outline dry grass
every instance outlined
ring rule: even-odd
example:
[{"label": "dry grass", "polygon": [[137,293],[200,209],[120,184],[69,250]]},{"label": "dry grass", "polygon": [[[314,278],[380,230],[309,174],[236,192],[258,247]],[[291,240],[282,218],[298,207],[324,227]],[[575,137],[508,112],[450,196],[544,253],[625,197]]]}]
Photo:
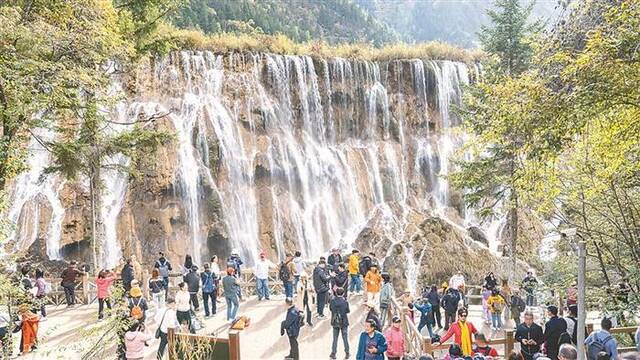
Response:
[{"label": "dry grass", "polygon": [[166,27],[163,31],[163,37],[172,43],[173,49],[209,50],[217,53],[240,52],[260,52],[295,55],[308,55],[316,57],[338,57],[377,61],[385,61],[399,59],[412,59],[455,60],[469,63],[480,60],[483,56],[482,52],[476,50],[470,51],[440,42],[431,42],[415,44],[396,43],[377,48],[369,44],[359,43],[337,45],[333,46],[321,41],[315,41],[307,43],[296,43],[284,35],[221,33],[208,36],[199,31],[191,30],[183,30]]}]

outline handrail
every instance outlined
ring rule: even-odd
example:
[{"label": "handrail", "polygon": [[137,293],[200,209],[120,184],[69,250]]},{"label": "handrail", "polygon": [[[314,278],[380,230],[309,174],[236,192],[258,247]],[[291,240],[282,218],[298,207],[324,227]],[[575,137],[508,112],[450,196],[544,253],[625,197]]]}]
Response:
[{"label": "handrail", "polygon": [[[93,303],[97,297],[97,287],[95,281],[95,276],[87,274],[79,278],[78,285],[76,288],[76,294],[78,303],[87,304]],[[59,305],[63,304],[65,300],[64,291],[61,285],[62,277],[48,277],[44,279],[51,284],[52,290],[45,298],[48,304],[55,305]],[[248,293],[254,293],[256,286],[255,276],[252,269],[244,269],[241,274],[240,286],[243,292]],[[270,293],[275,294],[284,293],[284,285],[278,278],[278,273],[270,270],[268,283]],[[138,279],[145,298],[149,298],[148,280],[151,278],[149,270],[145,269],[142,273],[141,279]],[[182,273],[178,272],[173,272],[169,274],[169,289],[175,289],[182,278]],[[120,280],[120,273],[114,273],[116,280]]]},{"label": "handrail", "polygon": [[[405,338],[405,342],[408,352],[417,356],[428,353],[433,355],[435,351],[443,350],[447,350],[449,346],[448,344],[433,345],[430,337],[422,335],[413,321],[409,316],[408,308],[400,305],[396,299],[392,298],[391,301],[391,307],[396,314],[402,314],[403,321],[402,325]],[[509,354],[513,350],[515,338],[513,329],[507,329],[505,332],[505,338],[488,340],[487,343],[491,345],[501,345],[505,347],[505,354]]]},{"label": "handrail", "polygon": [[403,320],[402,322],[403,332],[405,339],[405,344],[407,345],[409,353],[420,355],[423,350],[423,346],[424,342],[423,337],[420,333],[410,317],[408,312],[408,308],[401,306],[395,298],[391,298],[391,305],[388,311],[393,311],[392,315],[400,315]]},{"label": "handrail", "polygon": [[[609,331],[610,334],[635,334],[638,328],[637,326],[628,326],[624,327],[620,327],[612,328]],[[618,347],[618,352],[629,352],[636,351],[636,347]],[[594,329],[594,324],[590,323],[586,325],[587,330],[586,335],[590,334]]]}]

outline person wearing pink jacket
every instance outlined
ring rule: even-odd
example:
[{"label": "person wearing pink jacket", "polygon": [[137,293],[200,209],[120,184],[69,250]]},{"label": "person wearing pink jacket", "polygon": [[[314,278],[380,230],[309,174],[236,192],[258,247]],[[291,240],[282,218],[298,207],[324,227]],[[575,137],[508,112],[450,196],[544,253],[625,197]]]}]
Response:
[{"label": "person wearing pink jacket", "polygon": [[127,360],[141,360],[145,357],[144,350],[145,346],[147,345],[146,342],[153,339],[153,334],[145,332],[145,328],[143,323],[137,323],[129,331],[125,333],[125,343],[126,353],[125,355]]},{"label": "person wearing pink jacket", "polygon": [[99,320],[103,319],[104,313],[104,308],[105,302],[108,309],[111,309],[110,294],[110,287],[113,282],[115,278],[114,274],[108,270],[102,270],[98,275],[96,279],[97,292],[97,296],[99,304],[98,317]]},{"label": "person wearing pink jacket", "polygon": [[400,317],[394,316],[392,320],[392,326],[387,329],[384,334],[387,342],[387,348],[386,355],[389,360],[398,360],[402,359],[405,353],[404,335],[400,327],[401,323]]}]

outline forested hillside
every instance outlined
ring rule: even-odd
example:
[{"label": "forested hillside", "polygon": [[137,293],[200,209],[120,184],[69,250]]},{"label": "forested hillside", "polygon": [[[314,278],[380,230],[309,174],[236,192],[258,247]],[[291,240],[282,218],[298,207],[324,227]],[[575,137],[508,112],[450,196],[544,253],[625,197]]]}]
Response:
[{"label": "forested hillside", "polygon": [[[320,39],[332,44],[350,42],[365,42],[379,45],[400,40],[410,43],[429,41],[442,41],[469,48],[476,48],[478,44],[477,34],[481,26],[490,22],[486,12],[491,6],[491,1],[479,0],[470,1],[368,0],[325,0],[321,1],[305,0],[185,0],[180,9],[172,18],[173,23],[179,27],[189,29],[199,29],[208,34],[223,32],[282,34],[296,41],[303,42],[315,39]],[[541,0],[534,3],[531,20],[540,19],[544,22],[557,17],[561,8],[556,0]]]},{"label": "forested hillside", "polygon": [[[490,21],[486,11],[492,7],[492,1],[484,0],[454,1],[427,0],[355,0],[357,4],[390,26],[399,33],[402,40],[410,43],[425,41],[441,41],[469,48],[474,48],[478,46],[477,32]],[[542,19],[543,21],[554,18],[560,13],[557,0],[537,0],[533,7],[531,20]],[[531,2],[524,0],[523,5]]]},{"label": "forested hillside", "polygon": [[371,42],[378,45],[399,39],[396,33],[365,11],[351,0],[325,0],[321,1],[305,0],[187,0],[185,4],[173,18],[173,22],[178,26],[184,28],[198,28],[209,34],[222,31],[227,32],[263,32],[269,34],[281,33],[296,41],[304,42],[313,39],[321,39],[331,43],[354,42]]}]

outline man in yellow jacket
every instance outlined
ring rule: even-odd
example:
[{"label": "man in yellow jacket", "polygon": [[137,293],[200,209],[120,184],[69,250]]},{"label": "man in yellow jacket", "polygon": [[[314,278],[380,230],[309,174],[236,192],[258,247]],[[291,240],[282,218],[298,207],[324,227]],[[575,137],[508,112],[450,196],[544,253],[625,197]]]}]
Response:
[{"label": "man in yellow jacket", "polygon": [[364,280],[366,284],[367,298],[367,304],[372,304],[377,310],[379,307],[379,295],[382,285],[382,278],[379,272],[377,265],[372,264],[370,269],[367,273]]},{"label": "man in yellow jacket", "polygon": [[348,270],[350,277],[349,292],[356,293],[360,293],[362,290],[362,285],[359,272],[359,267],[360,259],[358,250],[354,249],[348,259]]}]

